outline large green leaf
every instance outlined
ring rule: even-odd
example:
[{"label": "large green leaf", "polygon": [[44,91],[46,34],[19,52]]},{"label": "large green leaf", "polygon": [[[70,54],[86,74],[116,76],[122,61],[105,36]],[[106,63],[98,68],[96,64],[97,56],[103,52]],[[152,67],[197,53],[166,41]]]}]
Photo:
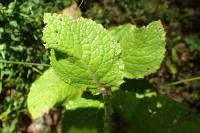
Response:
[{"label": "large green leaf", "polygon": [[43,39],[46,43],[45,46],[54,50],[51,53],[51,63],[54,69],[56,74],[63,80],[68,83],[76,85],[83,85],[86,87],[94,88],[98,88],[103,86],[114,87],[118,87],[123,81],[123,74],[121,70],[123,67],[122,61],[120,61],[120,45],[115,41],[107,30],[103,28],[101,24],[96,24],[94,21],[82,18],[78,18],[77,20],[70,20],[67,16],[59,14],[45,14],[44,21],[47,25],[43,32],[44,36]]},{"label": "large green leaf", "polygon": [[137,28],[136,26],[129,24],[124,25],[116,27],[112,29],[111,28],[111,32],[116,39],[120,42],[122,50],[122,57],[125,67],[124,65],[125,73],[126,77],[131,78],[141,78],[154,72],[159,68],[165,53],[165,34],[164,30],[160,21],[156,21],[149,24],[149,25],[145,27]]},{"label": "large green leaf", "polygon": [[199,116],[195,115],[195,116],[190,114],[190,109],[186,106],[180,103],[178,103],[165,96],[150,97],[152,98],[147,97],[140,99],[136,98],[135,94],[131,93],[125,93],[121,92],[116,94],[113,97],[113,106],[116,113],[116,119],[120,121],[117,129],[116,132],[121,133],[176,133],[187,133],[189,132],[194,133],[200,130],[199,124],[200,124]]},{"label": "large green leaf", "polygon": [[41,115],[47,111],[55,105],[58,104],[63,105],[61,104],[66,103],[69,101],[74,100],[81,97],[82,91],[81,89],[75,88],[67,84],[58,78],[55,74],[52,68],[51,68],[44,72],[44,73],[40,78],[33,83],[28,96],[28,109],[31,114],[33,119],[34,119],[41,116]]}]

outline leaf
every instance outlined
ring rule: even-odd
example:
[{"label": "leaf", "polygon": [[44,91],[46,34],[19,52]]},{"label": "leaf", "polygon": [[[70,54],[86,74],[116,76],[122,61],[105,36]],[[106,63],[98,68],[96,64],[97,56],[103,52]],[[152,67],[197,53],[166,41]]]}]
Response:
[{"label": "leaf", "polygon": [[46,27],[43,32],[43,39],[46,43],[45,46],[51,49],[53,49],[51,53],[51,63],[53,67],[56,74],[63,80],[68,83],[75,85],[79,85],[92,88],[98,88],[103,86],[114,87],[118,87],[123,81],[123,71],[122,73],[123,65],[121,60],[120,62],[120,46],[112,37],[107,30],[103,28],[101,24],[96,24],[94,21],[82,18],[78,18],[77,20],[73,20],[69,19],[66,15],[56,14],[45,14],[44,18],[44,22],[47,23]]},{"label": "leaf", "polygon": [[120,122],[116,131],[116,132],[121,133],[133,133],[131,132],[138,133],[186,133],[190,132],[195,133],[195,131],[199,131],[199,123],[200,125],[199,117],[197,118],[196,119],[197,115],[191,115],[190,112],[191,111],[188,107],[183,104],[176,102],[165,96],[150,97],[152,98],[147,97],[140,99],[136,98],[135,94],[131,93],[126,93],[120,92],[113,95],[113,97],[112,104],[117,117],[116,119]]},{"label": "leaf", "polygon": [[94,107],[98,108],[102,108],[103,107],[103,103],[99,102],[98,100],[88,99],[82,98],[78,98],[80,99],[70,101],[65,104],[66,109],[69,110],[74,110],[78,108],[84,108],[91,107],[96,108]]},{"label": "leaf", "polygon": [[40,117],[40,116],[51,108],[55,105],[59,104],[62,105],[62,103],[66,103],[68,101],[76,99],[80,97],[81,97],[82,91],[81,89],[75,88],[65,83],[56,76],[52,68],[46,70],[42,76],[31,85],[30,91],[28,95],[28,101],[27,99],[28,105],[28,109],[31,114],[33,119]]},{"label": "leaf", "polygon": [[122,57],[125,67],[124,65],[125,76],[128,78],[144,78],[144,76],[148,75],[155,72],[159,68],[165,53],[165,34],[164,30],[160,21],[156,21],[149,24],[149,25],[145,27],[137,28],[136,26],[129,24],[124,25],[116,27],[110,30],[114,37],[115,36],[116,40],[118,40],[121,45],[122,51]]},{"label": "leaf", "polygon": [[91,108],[81,108],[74,110],[66,111],[63,116],[62,127],[62,133],[102,133],[103,131],[103,109]]}]

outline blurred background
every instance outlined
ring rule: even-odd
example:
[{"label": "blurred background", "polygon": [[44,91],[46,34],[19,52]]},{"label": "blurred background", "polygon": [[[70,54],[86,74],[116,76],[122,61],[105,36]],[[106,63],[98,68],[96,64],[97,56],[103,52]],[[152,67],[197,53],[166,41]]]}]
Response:
[{"label": "blurred background", "polygon": [[[154,87],[158,94],[165,94],[177,101],[188,104],[191,108],[200,111],[200,81],[198,80],[200,75],[200,0],[82,0],[12,0],[0,0],[0,71],[0,132],[4,133],[21,132],[26,132],[28,127],[32,122],[29,114],[27,110],[27,106],[26,99],[31,83],[45,71],[48,67],[41,65],[38,66],[14,64],[10,62],[5,63],[1,60],[49,64],[48,51],[44,48],[42,39],[43,19],[44,12],[71,13],[79,8],[79,7],[74,4],[80,5],[80,10],[83,17],[90,18],[95,21],[102,24],[106,27],[114,26],[126,23],[131,23],[138,26],[146,25],[152,21],[160,19],[167,33],[167,47],[166,45],[167,52],[160,69],[156,74],[151,75],[146,78]],[[176,82],[173,84],[168,84],[168,83]],[[179,83],[174,81],[182,81]]]}]

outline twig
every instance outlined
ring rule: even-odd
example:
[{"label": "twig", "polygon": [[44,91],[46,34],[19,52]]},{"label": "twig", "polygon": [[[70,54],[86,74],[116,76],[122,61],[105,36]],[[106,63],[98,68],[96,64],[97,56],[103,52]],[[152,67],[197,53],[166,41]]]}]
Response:
[{"label": "twig", "polygon": [[85,0],[81,0],[81,2],[78,7],[80,8],[84,1]]},{"label": "twig", "polygon": [[163,85],[163,87],[167,87],[176,85],[187,82],[196,80],[200,80],[200,76],[198,77],[196,77],[188,79],[181,80],[170,83]]}]

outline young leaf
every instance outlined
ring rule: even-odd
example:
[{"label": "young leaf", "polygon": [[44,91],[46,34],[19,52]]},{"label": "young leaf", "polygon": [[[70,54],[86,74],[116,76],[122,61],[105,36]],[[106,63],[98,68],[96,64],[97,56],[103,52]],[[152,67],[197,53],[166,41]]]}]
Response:
[{"label": "young leaf", "polygon": [[156,21],[151,23],[147,26],[145,27],[138,28],[134,25],[128,24],[113,28],[111,32],[120,43],[122,50],[122,58],[125,66],[125,76],[128,78],[141,78],[154,72],[159,68],[165,53],[165,34],[164,30],[160,21]]},{"label": "young leaf", "polygon": [[44,22],[47,23],[46,27],[43,32],[43,39],[46,43],[45,46],[51,49],[53,49],[51,53],[51,63],[54,69],[56,74],[63,80],[68,83],[76,85],[83,85],[86,87],[94,88],[98,88],[103,86],[114,87],[118,87],[123,81],[123,77],[121,69],[123,68],[123,64],[120,60],[120,45],[115,41],[107,30],[103,28],[101,24],[96,24],[94,21],[82,18],[78,18],[77,20],[73,20],[69,19],[66,15],[56,14],[45,14],[44,18]]},{"label": "young leaf", "polygon": [[54,105],[59,104],[65,103],[68,101],[76,99],[81,97],[82,91],[81,89],[78,89],[71,86],[65,83],[56,76],[52,68],[51,68],[47,70],[46,70],[42,76],[37,80],[33,83],[29,93],[27,103],[28,101],[28,109],[31,114],[33,119],[40,117],[40,116],[54,106]]}]

